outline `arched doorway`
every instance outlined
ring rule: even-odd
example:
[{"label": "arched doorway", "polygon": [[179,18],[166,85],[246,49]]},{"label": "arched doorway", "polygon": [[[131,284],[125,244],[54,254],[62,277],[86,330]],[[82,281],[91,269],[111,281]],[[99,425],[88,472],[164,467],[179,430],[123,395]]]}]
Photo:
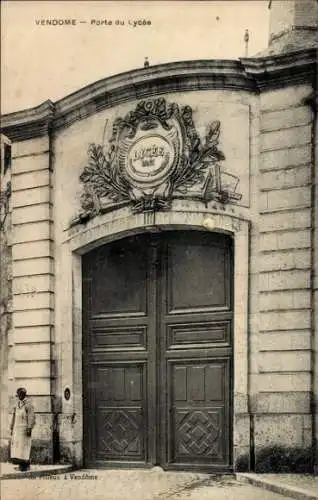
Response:
[{"label": "arched doorway", "polygon": [[166,469],[227,470],[232,467],[232,424],[233,350],[232,343],[233,305],[233,259],[231,238],[223,234],[194,231],[167,231],[158,233],[145,233],[124,238],[95,249],[83,256],[83,371],[84,393],[84,458],[87,465],[160,465]]}]

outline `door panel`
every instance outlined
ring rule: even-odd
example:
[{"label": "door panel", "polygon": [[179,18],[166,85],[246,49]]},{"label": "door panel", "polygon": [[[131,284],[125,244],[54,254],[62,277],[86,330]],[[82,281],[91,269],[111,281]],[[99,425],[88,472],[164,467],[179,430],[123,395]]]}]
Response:
[{"label": "door panel", "polygon": [[161,461],[165,468],[212,468],[218,466],[225,469],[231,467],[231,381],[232,333],[231,242],[228,238],[204,233],[187,234],[182,232],[165,235],[162,250],[162,281],[164,285],[161,292],[160,340],[161,378],[162,382],[161,393],[169,396],[162,401],[161,425],[162,429]]},{"label": "door panel", "polygon": [[85,388],[84,409],[84,444],[86,464],[159,464],[167,469],[226,469],[231,467],[232,321],[232,259],[231,240],[223,235],[191,231],[177,231],[157,235],[145,234],[123,239],[94,250],[83,257],[83,372]]},{"label": "door panel", "polygon": [[145,418],[144,402],[146,399],[144,378],[145,380],[144,366],[135,364],[98,366],[95,371],[96,383],[95,389],[98,402],[96,407],[97,413],[96,459],[100,461],[107,460],[128,460],[145,461],[145,436],[144,432]]},{"label": "door panel", "polygon": [[166,303],[168,312],[172,312],[189,309],[190,312],[196,309],[204,310],[210,310],[214,308],[229,308],[230,304],[230,298],[228,282],[228,267],[229,263],[228,254],[228,248],[217,245],[215,240],[207,237],[205,234],[196,234],[195,241],[189,244],[189,239],[187,234],[182,233],[178,236],[168,236],[166,244],[166,277],[167,299]]},{"label": "door panel", "polygon": [[183,349],[187,347],[191,348],[214,347],[215,344],[220,345],[229,346],[231,341],[230,334],[231,336],[231,323],[229,321],[217,322],[195,323],[191,324],[185,323],[169,325],[167,335],[167,349]]},{"label": "door panel", "polygon": [[91,309],[92,314],[114,315],[117,314],[141,313],[146,314],[147,310],[146,302],[147,294],[147,247],[141,244],[141,238],[130,238],[124,247],[121,240],[95,250],[92,256],[91,261],[92,290],[93,289]]},{"label": "door panel", "polygon": [[171,391],[170,432],[171,436],[170,459],[171,463],[192,463],[198,465],[221,464],[225,465],[228,461],[227,453],[228,429],[226,414],[227,410],[226,406],[227,400],[226,395],[228,380],[227,361],[206,360],[197,362],[190,361],[186,362],[171,363]]},{"label": "door panel", "polygon": [[148,237],[144,235],[115,242],[92,251],[83,258],[83,326],[84,330],[83,343],[83,375],[85,386],[84,411],[84,448],[86,452],[85,460],[87,465],[94,465],[100,463],[146,463],[151,455],[147,446],[153,439],[148,423],[150,417],[153,421],[153,397],[149,390],[155,364],[153,360],[154,351],[152,347],[154,315],[150,292],[149,259]]},{"label": "door panel", "polygon": [[110,328],[103,326],[104,321],[99,325],[91,329],[95,339],[94,343],[95,349],[102,349],[106,350],[113,349],[119,350],[134,349],[146,349],[146,344],[147,334],[146,327],[142,326],[114,326]]}]

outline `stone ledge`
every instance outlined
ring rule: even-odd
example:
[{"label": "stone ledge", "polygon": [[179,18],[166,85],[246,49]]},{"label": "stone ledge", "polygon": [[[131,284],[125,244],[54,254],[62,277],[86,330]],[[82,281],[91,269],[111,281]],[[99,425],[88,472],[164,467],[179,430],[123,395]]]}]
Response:
[{"label": "stone ledge", "polygon": [[[43,154],[44,152],[49,153],[50,151],[50,144],[49,137],[48,136],[39,138],[34,138],[27,140],[12,144],[12,159],[17,160],[15,159],[26,157],[35,153]],[[15,161],[12,165],[14,166]]]},{"label": "stone ledge", "polygon": [[260,198],[259,207],[261,213],[265,213],[269,211],[274,211],[275,209],[300,208],[305,208],[311,206],[311,189],[309,185],[304,187],[289,187],[289,188],[273,190],[260,193]]},{"label": "stone ledge", "polygon": [[260,172],[270,171],[280,169],[291,167],[296,167],[299,165],[305,165],[311,164],[312,160],[310,143],[302,146],[296,147],[295,146],[279,150],[273,151],[260,151]]},{"label": "stone ledge", "polygon": [[261,115],[260,133],[266,132],[275,131],[292,127],[310,124],[312,119],[311,111],[308,106],[300,105],[291,105],[285,108],[277,110],[265,110]]},{"label": "stone ledge", "polygon": [[263,233],[271,231],[284,231],[293,230],[306,229],[311,227],[311,213],[310,209],[288,208],[279,211],[275,211],[272,213],[268,211],[260,216],[260,233]]},{"label": "stone ledge", "polygon": [[310,308],[311,301],[311,297],[310,290],[301,290],[297,289],[292,291],[275,291],[265,292],[261,291],[259,298],[259,312],[275,312],[282,311],[280,312]]},{"label": "stone ledge", "polygon": [[14,245],[12,249],[12,256],[13,262],[20,261],[27,259],[39,258],[48,257],[52,257],[53,253],[52,239],[48,239],[46,240],[39,240],[32,242],[19,243]]},{"label": "stone ledge", "polygon": [[27,189],[27,190],[24,189],[14,192],[12,198],[12,203],[13,209],[20,207],[27,207],[33,205],[37,205],[43,203],[51,203],[51,186],[47,185],[42,185],[44,186],[39,186]]},{"label": "stone ledge", "polygon": [[[21,154],[20,155],[18,154],[12,156],[12,160],[15,160],[27,158],[32,158],[34,161],[34,158],[40,156],[48,155],[50,154],[50,150],[46,149],[46,150],[27,153]],[[29,169],[25,171],[28,172],[33,171],[32,169]],[[21,173],[23,173],[22,171]]]},{"label": "stone ledge", "polygon": [[53,240],[53,221],[47,220],[42,220],[40,221],[32,222],[28,222],[21,224],[13,225],[12,232],[12,239],[13,245],[21,243],[25,243],[37,241],[49,240]]},{"label": "stone ledge", "polygon": [[278,189],[286,189],[294,187],[310,186],[312,182],[312,178],[311,165],[298,165],[297,167],[293,167],[278,169],[273,170],[275,171],[266,171],[261,173],[260,180],[260,190],[261,192],[277,190]]},{"label": "stone ledge", "polygon": [[292,373],[286,372],[266,373],[262,373],[258,375],[258,386],[259,392],[266,392],[271,393],[285,392],[291,390],[294,392],[308,392],[310,389],[310,382],[311,378],[309,370],[308,372],[296,372]]},{"label": "stone ledge", "polygon": [[[295,206],[287,207],[270,208],[262,209],[259,211],[259,215],[265,215],[270,214],[281,213],[291,211],[303,210],[308,209],[311,207],[310,202],[302,204],[300,204]],[[265,195],[269,192],[264,192]],[[274,191],[270,191],[271,194]]]},{"label": "stone ledge", "polygon": [[41,477],[45,477],[58,474],[61,474],[75,470],[75,468],[71,465],[37,465],[31,466],[31,470],[24,472],[20,472],[15,470],[13,464],[7,463],[1,463],[0,468],[1,472],[0,476],[0,480],[11,479],[34,478]]},{"label": "stone ledge", "polygon": [[300,125],[279,130],[269,131],[263,131],[260,136],[260,150],[262,153],[285,149],[290,148],[298,147],[299,148],[306,145],[310,145],[311,141],[312,127],[311,125]]},{"label": "stone ledge", "polygon": [[280,270],[275,270],[267,271],[267,270],[260,272],[259,279],[259,288],[261,292],[269,292],[277,290],[281,291],[286,290],[309,289],[311,285],[310,282],[310,269]]},{"label": "stone ledge", "polygon": [[53,221],[53,204],[50,202],[47,202],[23,207],[17,207],[12,215],[12,225],[26,224],[31,223],[35,223],[43,221]]},{"label": "stone ledge", "polygon": [[255,416],[273,416],[282,415],[284,416],[296,414],[306,415],[310,416],[310,399],[311,395],[310,391],[296,392],[289,391],[287,392],[261,392],[251,397],[251,410]]},{"label": "stone ledge", "polygon": [[262,477],[260,474],[246,473],[236,473],[236,479],[241,482],[253,485],[282,495],[288,497],[293,498],[299,500],[318,500],[318,495],[308,490],[284,483],[281,475],[277,474],[278,480],[276,481],[270,480]]}]

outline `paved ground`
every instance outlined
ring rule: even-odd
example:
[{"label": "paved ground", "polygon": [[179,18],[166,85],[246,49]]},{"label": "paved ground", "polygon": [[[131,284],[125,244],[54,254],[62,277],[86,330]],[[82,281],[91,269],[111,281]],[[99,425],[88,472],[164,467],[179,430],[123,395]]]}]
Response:
[{"label": "paved ground", "polygon": [[266,480],[274,484],[285,484],[293,487],[305,489],[309,493],[318,497],[318,476],[314,476],[310,474],[289,474],[262,474],[261,477]]},{"label": "paved ground", "polygon": [[163,472],[160,468],[147,470],[85,470],[53,476],[34,479],[13,479],[1,481],[1,500],[31,500],[35,499],[44,500],[133,500],[233,500],[282,500],[286,497],[245,484],[241,484],[233,478],[228,476],[218,477],[213,477],[203,474]]}]

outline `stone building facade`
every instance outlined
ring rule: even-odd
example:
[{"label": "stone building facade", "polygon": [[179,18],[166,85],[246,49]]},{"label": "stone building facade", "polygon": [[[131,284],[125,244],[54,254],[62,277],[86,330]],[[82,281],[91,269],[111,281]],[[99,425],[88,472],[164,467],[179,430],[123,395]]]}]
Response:
[{"label": "stone building facade", "polygon": [[[311,20],[318,10],[317,0],[307,1],[310,15],[300,17],[299,0],[272,3],[272,30],[269,48],[264,54],[235,61],[190,61],[152,66],[103,79],[60,100],[2,116],[1,217],[1,355],[2,382],[1,415],[1,450],[6,453],[8,433],[7,421],[15,389],[25,385],[38,413],[33,442],[34,459],[40,462],[69,461],[75,464],[158,464],[166,468],[210,470],[312,470],[317,464],[318,322],[317,259],[317,56],[316,33]],[[305,42],[295,50],[294,43],[298,36]]]}]

